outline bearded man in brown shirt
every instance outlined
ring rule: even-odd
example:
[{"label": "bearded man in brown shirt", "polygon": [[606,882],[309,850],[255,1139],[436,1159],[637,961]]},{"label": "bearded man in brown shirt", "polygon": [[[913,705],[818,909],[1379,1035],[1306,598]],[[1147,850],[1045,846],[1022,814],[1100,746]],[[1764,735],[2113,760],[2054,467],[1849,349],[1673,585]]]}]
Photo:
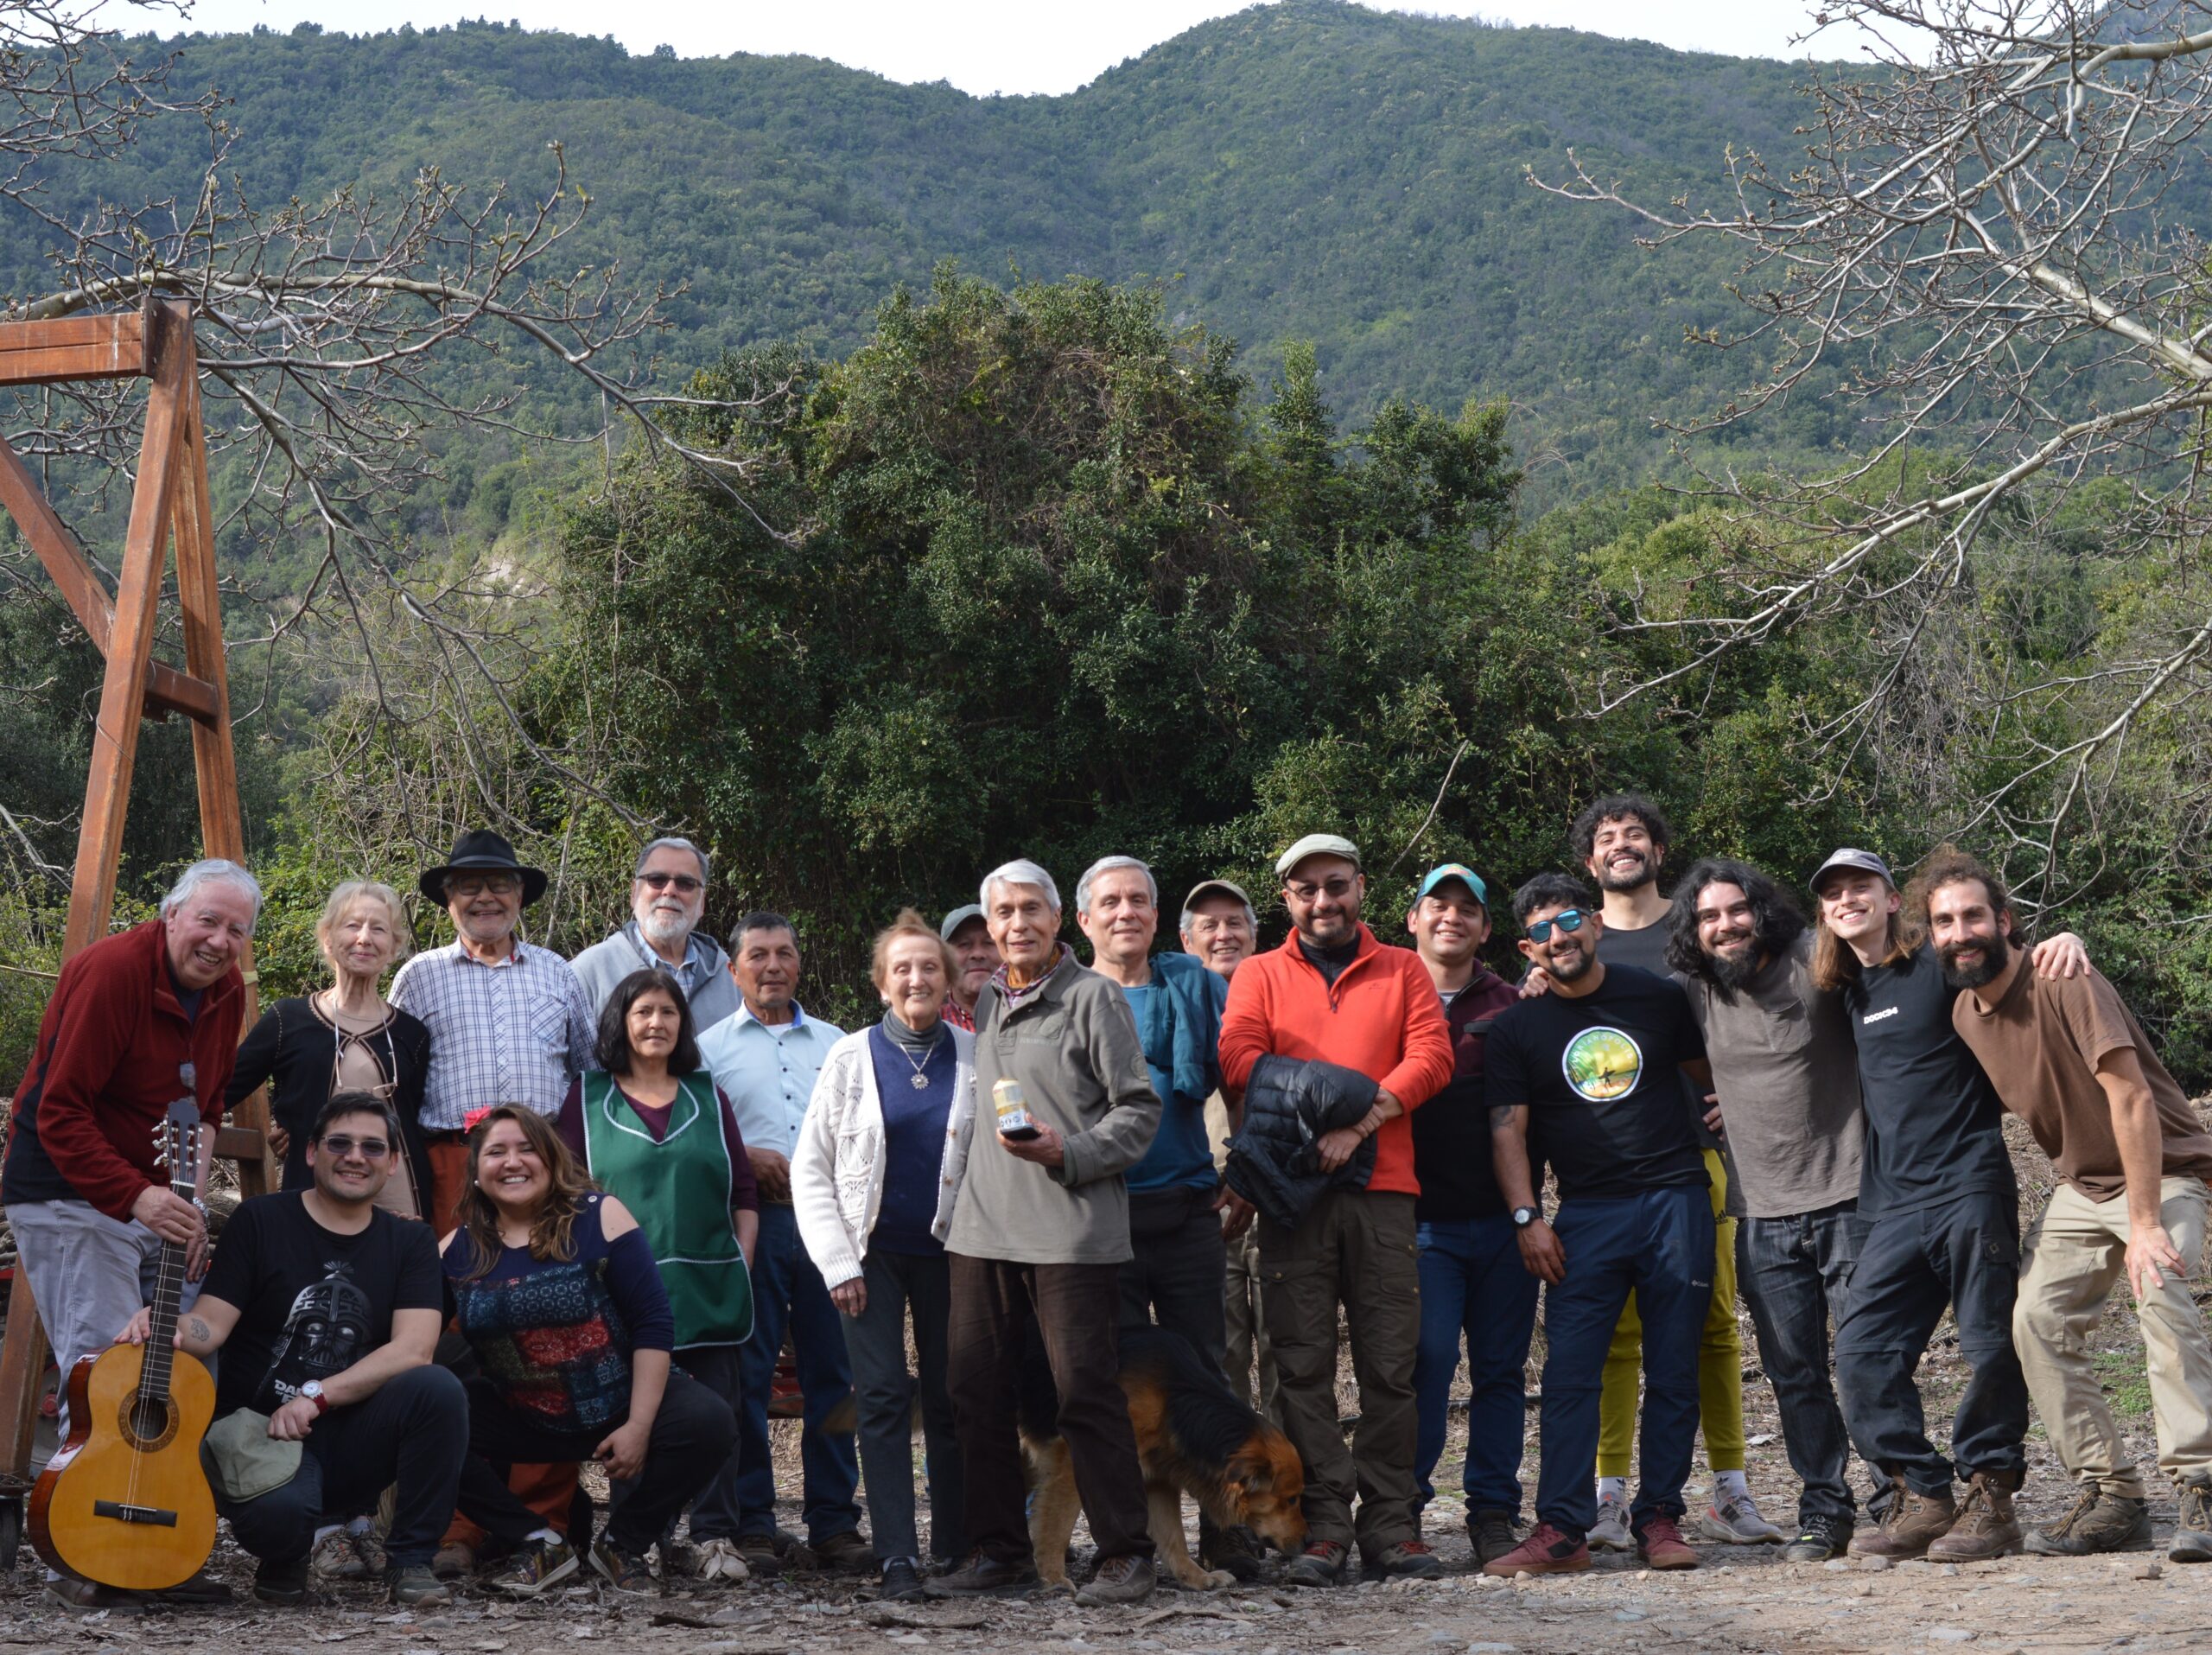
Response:
[{"label": "bearded man in brown shirt", "polygon": [[2063,1518],[2026,1537],[2029,1550],[2068,1555],[2113,1550],[2150,1536],[2145,1484],[2125,1450],[2091,1361],[2089,1339],[2123,1270],[2133,1289],[2145,1352],[2160,1466],[2178,1485],[2178,1522],[2167,1554],[2176,1562],[2212,1562],[2212,1345],[2189,1285],[2205,1244],[2212,1141],[2109,983],[2095,971],[2071,978],[2041,978],[2024,968],[2003,882],[1980,861],[1947,847],[1926,865],[1909,897],[1924,913],[1948,980],[1961,990],[1953,1011],[1955,1028],[1980,1062],[2005,1110],[2024,1118],[2061,1181],[2027,1239],[2012,1333],[2031,1395],[2063,1467],[2080,1486],[2076,1505]]}]

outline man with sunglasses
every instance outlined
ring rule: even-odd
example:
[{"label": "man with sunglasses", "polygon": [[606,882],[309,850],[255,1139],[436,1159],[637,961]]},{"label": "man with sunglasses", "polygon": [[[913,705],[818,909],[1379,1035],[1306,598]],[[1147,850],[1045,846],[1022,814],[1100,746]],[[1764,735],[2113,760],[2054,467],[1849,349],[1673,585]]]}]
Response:
[{"label": "man with sunglasses", "polygon": [[[1527,1268],[1548,1284],[1536,1528],[1516,1550],[1484,1565],[1499,1577],[1589,1569],[1603,1372],[1616,1327],[1632,1291],[1641,1305],[1644,1382],[1640,1486],[1630,1512],[1637,1552],[1651,1569],[1692,1569],[1698,1561],[1679,1530],[1699,1420],[1698,1350],[1713,1292],[1715,1232],[1706,1164],[1681,1097],[1681,1075],[1707,1089],[1711,1073],[1687,996],[1671,979],[1599,959],[1605,925],[1585,887],[1564,875],[1541,875],[1515,894],[1523,955],[1548,975],[1551,990],[1507,1008],[1491,1027],[1484,1057],[1494,1162]],[[1558,1181],[1561,1205],[1547,1224],[1533,1181],[1531,1162],[1548,1162]]]},{"label": "man with sunglasses", "polygon": [[709,869],[707,854],[686,837],[666,837],[648,843],[636,863],[631,893],[632,918],[615,933],[575,956],[570,963],[591,1005],[600,1010],[621,981],[641,968],[663,969],[675,977],[689,1001],[696,1034],[701,1034],[736,1011],[742,1001],[724,949],[702,925]]},{"label": "man with sunglasses", "polygon": [[[1414,952],[1382,945],[1359,917],[1365,887],[1357,849],[1344,837],[1317,833],[1296,842],[1276,863],[1293,932],[1283,945],[1249,958],[1232,977],[1218,1045],[1224,1090],[1240,1101],[1262,1056],[1331,1064],[1372,1084],[1374,1103],[1364,1117],[1316,1140],[1321,1169],[1337,1173],[1373,1138],[1371,1169],[1363,1187],[1331,1184],[1294,1229],[1258,1218],[1266,1326],[1277,1363],[1281,1424],[1303,1461],[1309,1544],[1283,1576],[1289,1584],[1329,1588],[1344,1580],[1355,1537],[1371,1575],[1427,1576],[1441,1567],[1415,1529],[1417,1425],[1413,1372],[1420,1328],[1414,1158],[1409,1112],[1442,1088],[1453,1074],[1453,1050],[1437,991]],[[1335,1391],[1339,1307],[1349,1324],[1361,1420],[1350,1448],[1341,1429]]]}]

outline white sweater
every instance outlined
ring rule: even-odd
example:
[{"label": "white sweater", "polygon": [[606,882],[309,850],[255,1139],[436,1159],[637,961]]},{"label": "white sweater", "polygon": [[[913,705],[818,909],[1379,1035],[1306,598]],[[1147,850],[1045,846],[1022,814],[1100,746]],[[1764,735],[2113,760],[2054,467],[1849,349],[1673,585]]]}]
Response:
[{"label": "white sweater", "polygon": [[[862,1275],[861,1263],[880,1207],[887,1159],[882,1111],[869,1046],[870,1031],[864,1028],[842,1037],[823,1058],[791,1159],[791,1182],[795,1217],[803,1244],[826,1285],[833,1287]],[[941,1242],[947,1233],[965,1166],[975,1116],[974,1035],[950,1026],[956,1060],[955,1093],[940,1168],[939,1191],[931,1233]]]}]

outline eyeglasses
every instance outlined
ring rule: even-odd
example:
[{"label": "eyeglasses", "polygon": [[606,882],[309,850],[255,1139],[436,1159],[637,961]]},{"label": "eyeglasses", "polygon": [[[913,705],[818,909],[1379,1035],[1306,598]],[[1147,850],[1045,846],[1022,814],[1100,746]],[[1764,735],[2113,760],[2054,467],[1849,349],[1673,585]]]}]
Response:
[{"label": "eyeglasses", "polygon": [[1580,930],[1588,916],[1583,910],[1567,907],[1548,920],[1534,922],[1527,927],[1527,935],[1529,940],[1540,945],[1549,941],[1555,927],[1561,932],[1571,935]]},{"label": "eyeglasses", "polygon": [[342,1158],[358,1150],[369,1159],[380,1159],[390,1151],[391,1144],[387,1140],[374,1137],[359,1139],[341,1134],[327,1136],[321,1142],[322,1148],[334,1155]]},{"label": "eyeglasses", "polygon": [[447,878],[444,888],[448,898],[472,898],[481,894],[508,894],[520,888],[520,877],[510,872],[488,875],[455,875]]},{"label": "eyeglasses", "polygon": [[1319,884],[1302,882],[1291,882],[1285,886],[1286,892],[1304,902],[1310,902],[1325,894],[1333,899],[1342,899],[1354,889],[1355,879],[1339,875]]},{"label": "eyeglasses", "polygon": [[687,896],[695,894],[702,888],[702,882],[696,876],[663,872],[651,872],[638,875],[637,881],[656,892],[671,886],[680,894]]}]

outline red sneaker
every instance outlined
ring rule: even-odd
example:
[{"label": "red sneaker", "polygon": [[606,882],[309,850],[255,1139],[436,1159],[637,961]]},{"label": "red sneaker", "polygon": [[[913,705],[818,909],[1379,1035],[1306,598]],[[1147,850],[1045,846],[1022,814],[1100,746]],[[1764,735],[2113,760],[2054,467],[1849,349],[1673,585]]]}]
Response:
[{"label": "red sneaker", "polygon": [[1658,1569],[1686,1569],[1699,1567],[1698,1555],[1683,1539],[1675,1519],[1656,1515],[1647,1519],[1642,1529],[1637,1531],[1637,1550],[1639,1559],[1649,1568]]},{"label": "red sneaker", "polygon": [[1524,1541],[1510,1552],[1484,1564],[1482,1572],[1490,1575],[1503,1577],[1587,1570],[1592,1564],[1587,1544],[1582,1537],[1571,1537],[1548,1523],[1540,1523]]}]

